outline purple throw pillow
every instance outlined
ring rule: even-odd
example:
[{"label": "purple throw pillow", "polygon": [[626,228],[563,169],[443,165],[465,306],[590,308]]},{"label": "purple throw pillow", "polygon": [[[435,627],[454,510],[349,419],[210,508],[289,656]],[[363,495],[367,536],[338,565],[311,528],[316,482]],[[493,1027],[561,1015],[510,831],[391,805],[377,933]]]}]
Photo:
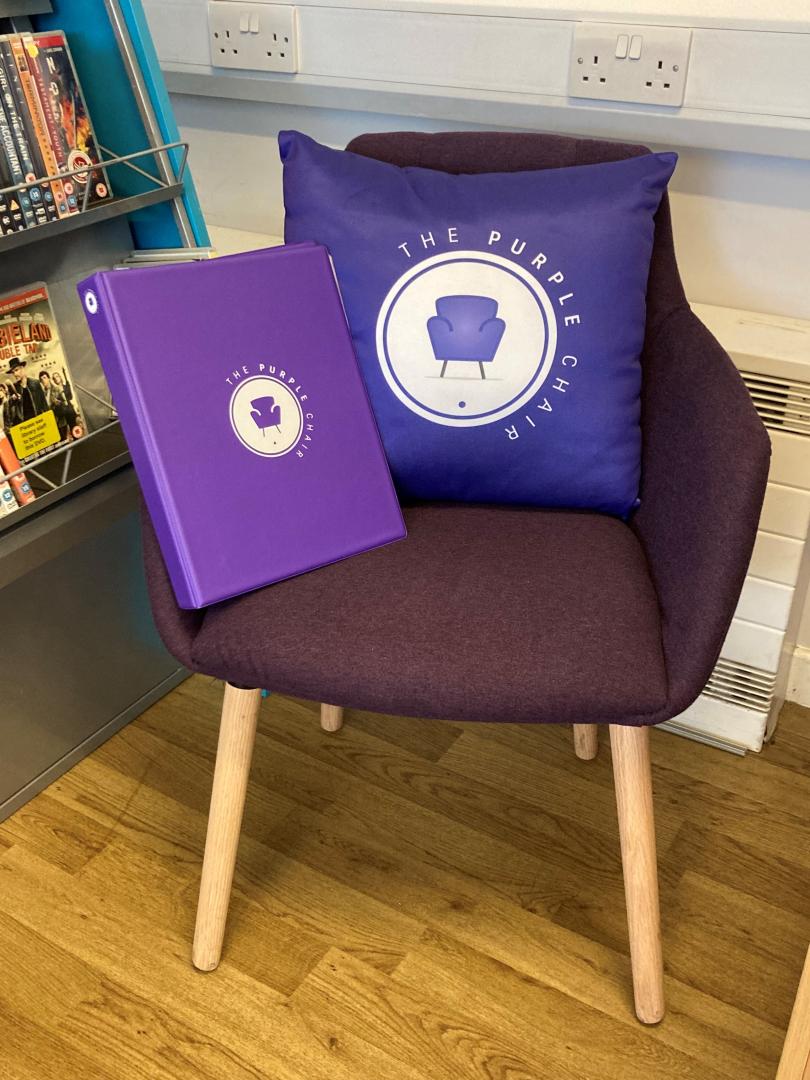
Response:
[{"label": "purple throw pillow", "polygon": [[649,154],[609,163],[524,172],[459,175],[415,167],[400,167],[323,146],[298,132],[282,132],[278,138],[284,167],[285,241],[316,241],[330,249],[360,363],[397,487],[402,498],[585,508],[624,516],[636,505],[640,478],[640,355],[644,338],[647,282],[654,235],[654,216],[676,163],[675,153]]}]

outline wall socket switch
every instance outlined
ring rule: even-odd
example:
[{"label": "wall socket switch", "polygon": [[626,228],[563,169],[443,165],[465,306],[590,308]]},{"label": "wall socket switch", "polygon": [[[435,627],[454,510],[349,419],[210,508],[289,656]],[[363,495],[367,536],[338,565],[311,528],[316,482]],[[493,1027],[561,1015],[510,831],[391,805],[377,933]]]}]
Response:
[{"label": "wall socket switch", "polygon": [[208,18],[211,60],[212,66],[271,72],[294,73],[298,71],[298,33],[297,12],[294,6],[271,3],[243,3],[238,0],[208,0]]},{"label": "wall socket switch", "polygon": [[678,107],[683,104],[692,34],[690,29],[668,27],[613,24],[581,23],[575,27],[569,71],[568,92],[571,97],[607,100]]}]

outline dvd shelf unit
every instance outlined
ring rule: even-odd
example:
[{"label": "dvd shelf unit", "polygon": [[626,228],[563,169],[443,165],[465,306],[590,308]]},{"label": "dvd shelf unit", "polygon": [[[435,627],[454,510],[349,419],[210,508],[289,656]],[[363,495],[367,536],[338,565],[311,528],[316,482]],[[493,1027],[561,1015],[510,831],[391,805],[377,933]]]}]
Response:
[{"label": "dvd shelf unit", "polygon": [[[121,265],[137,251],[177,248],[178,257],[192,257],[209,242],[187,165],[188,148],[179,138],[139,0],[0,0],[0,35],[23,35],[64,31],[92,121],[106,196],[90,202],[90,182],[75,185],[82,203],[75,212],[0,236],[0,295],[44,282],[84,423],[80,435],[1,475],[6,481],[23,471],[37,498],[0,519],[0,608],[5,636],[13,635],[17,662],[7,664],[0,688],[0,820],[181,680],[186,674],[163,648],[152,623],[141,566],[137,481],[76,292],[76,282],[94,270]],[[0,197],[19,198],[32,188],[96,174],[81,160],[74,166],[2,186]],[[1,379],[8,380],[9,359],[4,356]]]}]

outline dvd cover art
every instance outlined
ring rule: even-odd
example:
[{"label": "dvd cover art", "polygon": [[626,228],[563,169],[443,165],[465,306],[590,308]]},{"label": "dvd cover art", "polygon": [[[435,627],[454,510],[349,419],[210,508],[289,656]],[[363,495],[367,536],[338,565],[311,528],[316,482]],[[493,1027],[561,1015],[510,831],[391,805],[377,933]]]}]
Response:
[{"label": "dvd cover art", "polygon": [[89,168],[98,165],[101,160],[88,113],[64,33],[59,31],[29,35],[24,33],[22,40],[29,58],[29,67],[39,94],[49,136],[59,170],[62,174],[87,166],[89,170],[67,178],[62,182],[71,207],[82,206],[87,185],[90,185],[88,206],[112,197],[104,168]]},{"label": "dvd cover art", "polygon": [[[31,487],[25,472],[21,471],[21,464],[10,441],[1,427],[0,429],[0,473],[4,478],[0,483],[0,494],[5,504],[5,515],[9,513],[17,506],[24,506],[35,500],[36,496]],[[9,493],[15,505],[10,508]]]},{"label": "dvd cover art", "polygon": [[[19,185],[25,183],[25,178],[16,145],[14,133],[6,106],[5,94],[0,92],[0,150],[3,154],[10,173],[12,185]],[[36,219],[30,196],[27,190],[23,188],[19,191],[10,193],[8,197],[18,205],[23,221],[23,227],[31,227],[36,225]]]},{"label": "dvd cover art", "polygon": [[[0,196],[0,235],[8,235],[25,229],[26,225],[18,192],[8,192]],[[0,104],[0,190],[11,186],[15,184],[5,150],[4,112]]]},{"label": "dvd cover art", "polygon": [[86,427],[81,411],[76,388],[71,377],[45,283],[36,283],[0,298],[0,423],[22,465],[30,462],[45,453],[84,435]]},{"label": "dvd cover art", "polygon": [[0,480],[0,517],[5,517],[15,512],[19,505],[15,497],[11,486],[8,481]]},{"label": "dvd cover art", "polygon": [[[38,175],[42,177],[56,177],[58,168],[48,133],[44,115],[34,79],[29,67],[28,58],[20,35],[10,35],[0,47],[10,50],[11,61],[16,69],[21,91],[25,101],[24,121],[28,128],[32,147],[36,147],[35,165],[41,170]],[[61,180],[53,179],[43,184],[47,199],[48,191],[55,206],[57,218],[67,216],[78,208],[69,209]]]},{"label": "dvd cover art", "polygon": [[29,110],[9,39],[4,37],[0,41],[0,87],[3,93],[7,113],[15,138],[24,180],[29,185],[26,189],[31,201],[37,225],[57,219],[58,215],[49,183],[38,183],[46,175],[40,155],[38,144],[33,137]]}]

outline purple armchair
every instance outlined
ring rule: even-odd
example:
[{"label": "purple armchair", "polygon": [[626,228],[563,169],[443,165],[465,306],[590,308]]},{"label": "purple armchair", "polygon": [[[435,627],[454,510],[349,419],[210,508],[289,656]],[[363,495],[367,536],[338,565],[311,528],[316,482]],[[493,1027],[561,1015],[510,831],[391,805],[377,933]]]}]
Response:
[{"label": "purple armchair", "polygon": [[263,431],[268,427],[277,426],[281,423],[281,409],[272,396],[264,396],[251,401],[251,416],[259,429]]},{"label": "purple armchair", "polygon": [[[749,562],[767,477],[770,442],[730,359],[688,307],[678,274],[666,198],[657,214],[643,357],[643,470],[640,508],[629,523],[596,514],[474,506],[416,505],[406,508],[409,539],[195,613],[177,608],[150,524],[144,523],[145,559],[155,619],[168,649],[189,668],[227,681],[193,954],[196,966],[211,970],[219,960],[261,687],[334,704],[322,706],[322,724],[331,731],[340,727],[344,706],[420,717],[534,723],[573,723],[576,754],[594,757],[598,722],[610,724],[637,1016],[644,1022],[657,1022],[664,1012],[656,862],[648,740],[649,726],[676,716],[699,695],[718,657]],[[638,146],[542,134],[456,133],[436,135],[396,133],[360,136],[348,149],[380,160],[462,173],[549,168],[620,159],[645,152]],[[537,576],[542,552],[542,588],[526,588]]]},{"label": "purple armchair", "polygon": [[444,377],[448,362],[453,361],[477,362],[481,378],[485,378],[484,363],[493,361],[505,329],[505,321],[497,317],[498,303],[489,296],[443,296],[436,300],[436,315],[427,320],[427,329],[435,357],[443,363],[440,376]]}]

